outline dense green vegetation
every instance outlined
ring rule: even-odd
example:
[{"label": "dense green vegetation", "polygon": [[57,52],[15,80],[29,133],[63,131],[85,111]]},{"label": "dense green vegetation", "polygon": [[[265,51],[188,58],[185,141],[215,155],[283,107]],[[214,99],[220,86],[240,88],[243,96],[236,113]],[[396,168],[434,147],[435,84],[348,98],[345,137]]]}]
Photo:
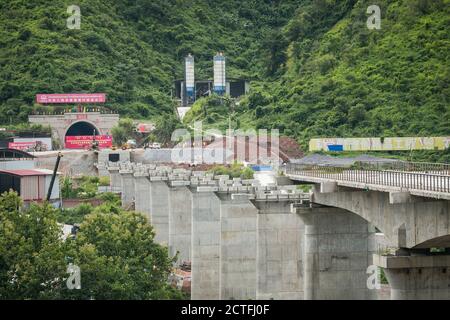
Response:
[{"label": "dense green vegetation", "polygon": [[142,147],[149,143],[157,142],[162,144],[162,146],[167,147],[173,146],[175,142],[171,141],[174,130],[185,127],[174,113],[170,113],[170,114],[153,117],[154,129],[150,134],[137,132],[136,127],[132,119],[126,118],[120,119],[118,125],[112,128],[113,143],[118,147],[120,147],[126,143],[130,138],[136,141],[138,147]]},{"label": "dense green vegetation", "polygon": [[35,93],[93,92],[107,92],[107,106],[131,118],[146,118],[174,112],[170,96],[172,81],[183,76],[183,59],[189,52],[196,56],[198,77],[212,78],[212,57],[219,50],[226,52],[229,60],[228,76],[257,77],[265,64],[263,40],[270,39],[269,30],[283,26],[293,13],[298,1],[290,0],[279,1],[261,0],[244,1],[170,0],[120,0],[116,1],[96,0],[81,0],[77,2],[81,10],[81,30],[71,30],[66,27],[67,8],[74,1],[62,0],[44,0],[34,1],[13,0],[0,2],[0,123],[27,121],[26,117],[32,108],[43,109],[33,105]]},{"label": "dense green vegetation", "polygon": [[209,170],[209,172],[213,173],[216,175],[227,175],[231,178],[252,179],[253,179],[254,175],[254,173],[252,169],[248,167],[243,166],[243,165],[238,163],[234,163],[233,165],[227,166],[218,165]]},{"label": "dense green vegetation", "polygon": [[127,142],[127,140],[135,138],[137,134],[136,133],[135,126],[133,123],[132,119],[125,118],[121,118],[117,126],[113,127],[112,131],[113,141],[115,145],[120,147],[121,146]]},{"label": "dense green vegetation", "polygon": [[91,204],[87,203],[83,203],[78,206],[73,208],[61,209],[61,210],[57,212],[57,217],[56,217],[58,222],[71,225],[78,224],[82,223],[85,217],[93,211],[93,207]]},{"label": "dense green vegetation", "polygon": [[244,128],[250,128],[254,126],[254,121],[250,121],[247,123],[242,123],[240,120],[240,114],[234,112],[237,106],[235,101],[227,96],[222,97],[216,95],[212,95],[209,97],[203,98],[196,101],[189,112],[188,112],[183,120],[184,123],[191,126],[195,121],[202,121],[203,129],[210,128],[218,129],[224,132],[231,125],[233,129]]},{"label": "dense green vegetation", "polygon": [[72,198],[89,199],[96,197],[98,194],[98,186],[109,186],[109,177],[84,176],[73,178],[66,176],[60,181],[61,194],[64,199]]},{"label": "dense green vegetation", "polygon": [[449,102],[450,0],[380,0],[376,3],[381,9],[381,30],[369,30],[366,25],[368,6],[374,3],[368,0],[254,0],[250,1],[168,0],[119,0],[114,2],[103,0],[79,0],[82,17],[80,30],[69,30],[66,26],[68,0],[34,1],[10,0],[0,4],[0,123],[22,123],[31,110],[47,111],[48,107],[32,105],[37,92],[106,92],[109,96],[107,106],[129,118],[159,118],[158,140],[168,140],[169,130],[180,125],[173,121],[173,103],[170,98],[172,80],[183,77],[183,57],[191,52],[196,57],[196,73],[198,78],[212,78],[212,56],[220,49],[227,57],[227,76],[252,79],[252,92],[238,103],[216,97],[198,101],[184,122],[189,125],[195,120],[203,120],[206,125],[224,129],[231,123],[232,127],[278,128],[282,134],[294,137],[306,148],[309,138],[333,136],[399,136],[450,135],[450,106]]},{"label": "dense green vegetation", "polygon": [[47,126],[43,126],[39,124],[19,123],[19,124],[3,126],[6,131],[0,131],[0,139],[10,138],[16,136],[26,136],[47,137],[51,137],[51,128]]},{"label": "dense green vegetation", "polygon": [[[236,108],[241,126],[255,126],[259,128],[279,128],[283,134],[295,137],[306,147],[309,139],[313,137],[403,136],[450,135],[449,77],[450,35],[448,31],[450,26],[450,2],[446,0],[378,1],[382,12],[382,30],[369,30],[366,26],[367,17],[366,10],[373,1],[340,1],[319,0],[315,1],[302,1],[300,8],[274,41],[278,41],[277,47],[282,49],[272,60],[275,67],[268,80],[254,82],[252,93],[242,101]],[[228,119],[226,108],[214,108],[214,102],[199,101],[186,118],[187,122],[202,119],[219,127],[226,127]]]},{"label": "dense green vegetation", "polygon": [[[122,210],[116,202],[108,202],[95,208],[85,206],[79,211],[85,214],[76,237],[70,237],[64,241],[61,237],[61,229],[57,222],[58,210],[47,204],[38,205],[34,204],[28,209],[21,209],[21,199],[14,191],[0,196],[0,299],[175,299],[183,297],[182,293],[168,286],[167,280],[172,268],[173,260],[169,258],[167,248],[154,242],[154,231],[143,215]],[[69,290],[66,284],[68,278],[67,267],[71,263],[79,267],[81,276],[81,288],[77,290]]]}]

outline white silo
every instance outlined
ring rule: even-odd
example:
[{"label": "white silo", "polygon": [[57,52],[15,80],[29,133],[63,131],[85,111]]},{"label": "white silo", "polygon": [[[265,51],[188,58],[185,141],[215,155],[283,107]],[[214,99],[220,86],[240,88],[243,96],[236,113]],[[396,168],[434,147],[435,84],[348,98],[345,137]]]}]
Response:
[{"label": "white silo", "polygon": [[214,85],[213,89],[216,94],[223,95],[226,91],[226,70],[225,57],[224,57],[222,52],[219,52],[214,58]]},{"label": "white silo", "polygon": [[186,95],[188,99],[192,101],[195,100],[195,83],[194,58],[190,53],[185,59],[185,79]]}]

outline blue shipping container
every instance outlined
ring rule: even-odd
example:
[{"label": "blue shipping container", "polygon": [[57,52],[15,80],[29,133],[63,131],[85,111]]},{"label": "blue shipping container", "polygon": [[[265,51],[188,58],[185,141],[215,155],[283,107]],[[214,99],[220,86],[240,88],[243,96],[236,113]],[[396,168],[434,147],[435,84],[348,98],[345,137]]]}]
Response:
[{"label": "blue shipping container", "polygon": [[328,150],[331,151],[344,151],[343,145],[328,145]]},{"label": "blue shipping container", "polygon": [[255,171],[272,171],[273,168],[270,166],[258,165],[254,165],[256,166],[252,166],[252,170]]}]

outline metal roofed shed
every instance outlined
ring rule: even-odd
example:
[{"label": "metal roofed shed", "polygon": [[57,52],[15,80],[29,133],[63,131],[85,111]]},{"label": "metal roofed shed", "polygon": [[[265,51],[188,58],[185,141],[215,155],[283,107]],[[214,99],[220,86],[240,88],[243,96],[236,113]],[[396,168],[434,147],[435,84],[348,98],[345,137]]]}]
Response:
[{"label": "metal roofed shed", "polygon": [[[24,202],[37,201],[41,201],[45,200],[51,181],[53,172],[51,170],[43,169],[24,169],[20,170],[0,170],[0,193],[6,192],[11,189],[17,192]],[[50,200],[59,200],[59,181],[54,184]],[[59,174],[58,172],[58,181],[59,180]]]},{"label": "metal roofed shed", "polygon": [[0,148],[0,161],[24,160],[29,159],[33,159],[36,157],[35,156],[27,152],[20,150],[8,148]]}]

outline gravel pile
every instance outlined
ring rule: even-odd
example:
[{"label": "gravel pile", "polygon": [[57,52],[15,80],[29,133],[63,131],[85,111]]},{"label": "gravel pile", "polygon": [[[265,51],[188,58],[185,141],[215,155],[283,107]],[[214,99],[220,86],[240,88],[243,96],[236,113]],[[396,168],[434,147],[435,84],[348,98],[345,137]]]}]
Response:
[{"label": "gravel pile", "polygon": [[[58,170],[60,172],[64,175],[75,176],[83,175],[87,175],[91,176],[96,175],[97,171],[94,165],[97,161],[97,157],[95,152],[89,151],[81,151],[75,150],[73,151],[63,151],[63,156],[60,163]],[[53,170],[54,168],[57,156],[57,152],[50,153],[35,153],[35,167],[38,168]]]}]

